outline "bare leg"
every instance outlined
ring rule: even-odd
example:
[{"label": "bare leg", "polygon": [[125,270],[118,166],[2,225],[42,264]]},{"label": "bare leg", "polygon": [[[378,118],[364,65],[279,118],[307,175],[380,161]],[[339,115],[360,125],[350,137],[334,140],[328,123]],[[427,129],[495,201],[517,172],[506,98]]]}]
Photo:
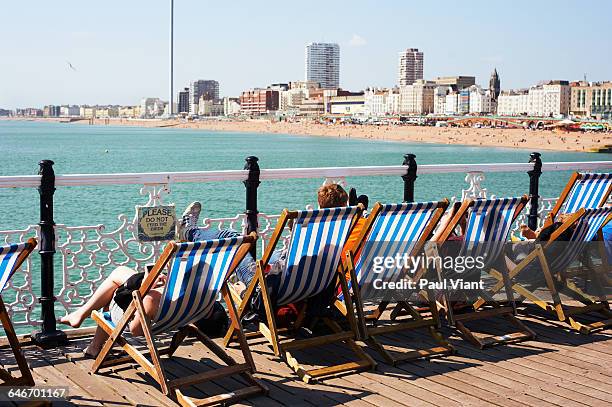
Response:
[{"label": "bare leg", "polygon": [[63,324],[69,325],[74,328],[78,328],[86,318],[90,316],[92,311],[99,309],[109,304],[113,297],[115,292],[119,286],[123,285],[129,277],[136,273],[133,269],[123,266],[119,266],[108,276],[96,290],[86,303],[73,312],[61,318],[60,321]]},{"label": "bare leg", "polygon": [[102,328],[98,327],[95,332],[94,336],[88,347],[84,350],[84,354],[89,357],[93,358],[97,357],[103,346],[108,336]]}]

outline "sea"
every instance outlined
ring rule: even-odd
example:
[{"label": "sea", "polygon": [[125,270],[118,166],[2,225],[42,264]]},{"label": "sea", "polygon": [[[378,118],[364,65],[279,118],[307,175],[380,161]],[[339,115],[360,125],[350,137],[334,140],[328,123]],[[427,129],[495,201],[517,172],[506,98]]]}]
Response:
[{"label": "sea", "polygon": [[[48,122],[0,121],[0,176],[37,174],[39,160],[53,159],[55,174],[79,174],[219,170],[242,169],[247,156],[258,156],[260,168],[294,168],[390,165],[402,164],[404,153],[414,153],[418,164],[523,163],[529,160],[530,150],[423,143],[410,143],[331,137],[223,132],[189,129],[104,126]],[[106,224],[108,230],[119,223],[118,214],[134,215],[135,205],[144,205],[148,198],[139,194],[140,186],[134,185],[113,186],[58,187],[55,196],[55,222],[72,226]],[[202,216],[211,217],[233,216],[245,210],[245,186],[239,181],[209,183],[183,183],[170,185],[171,193],[165,197],[166,203],[174,203],[179,214],[188,203],[198,199],[203,205]],[[316,204],[316,189],[324,179],[291,179],[262,182],[259,188],[258,201],[260,212],[278,214],[283,208],[302,209],[308,204]],[[38,222],[39,211],[38,192],[33,188],[4,189],[0,190],[0,230],[18,229]],[[422,174],[415,181],[415,200],[424,201],[461,196],[462,189],[466,189],[465,174]],[[401,202],[403,194],[403,182],[400,176],[377,176],[373,177],[348,177],[345,182],[359,193],[368,195],[371,202]],[[528,193],[529,179],[527,173],[487,173],[482,185],[490,196],[516,196]],[[543,162],[612,160],[612,154],[541,151]],[[567,182],[570,172],[546,172],[541,176],[540,196],[556,197]]]}]

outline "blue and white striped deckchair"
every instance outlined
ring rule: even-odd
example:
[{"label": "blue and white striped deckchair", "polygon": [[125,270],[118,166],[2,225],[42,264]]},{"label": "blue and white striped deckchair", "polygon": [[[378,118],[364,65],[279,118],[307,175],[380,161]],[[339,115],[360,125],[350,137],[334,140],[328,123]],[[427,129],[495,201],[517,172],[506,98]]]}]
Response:
[{"label": "blue and white striped deckchair", "polygon": [[34,385],[34,381],[26,360],[23,354],[11,320],[2,298],[1,293],[6,287],[9,280],[16,270],[20,267],[37,245],[37,242],[33,237],[25,243],[0,246],[0,320],[5,331],[8,340],[15,357],[21,376],[17,377],[12,376],[7,370],[0,368],[0,378],[3,382],[0,384],[13,386],[28,385]]},{"label": "blue and white striped deckchair", "polygon": [[348,237],[354,220],[359,210],[357,207],[342,207],[340,208],[332,208],[298,211],[295,218],[287,253],[287,261],[284,272],[281,273],[279,288],[277,294],[277,305],[282,305],[298,302],[318,294],[331,285],[337,276],[336,272],[341,260],[342,250]]},{"label": "blue and white striped deckchair", "polygon": [[[565,321],[573,328],[580,332],[588,334],[596,330],[604,329],[612,324],[612,317],[607,300],[604,296],[598,301],[592,297],[588,296],[567,279],[564,273],[584,251],[588,243],[596,240],[603,226],[612,219],[612,207],[589,209],[581,208],[564,221],[560,227],[554,232],[548,242],[536,245],[536,249],[526,257],[509,272],[509,278],[513,279],[521,272],[525,270],[532,272],[540,270],[526,267],[538,258],[553,300],[553,307],[544,300],[518,283],[512,283],[512,289],[542,308],[556,315],[559,321]],[[594,311],[602,313],[607,320],[594,322],[589,324],[581,324],[573,316]],[[586,305],[583,307],[573,307],[567,312],[558,293],[559,288]],[[567,242],[561,242],[556,240],[559,235],[572,226],[574,227],[572,234]],[[546,249],[555,244],[561,244],[565,246],[562,250],[555,250],[555,257],[548,259]],[[499,282],[490,290],[493,294],[502,287],[503,283]],[[608,263],[602,258],[602,266],[604,272],[608,272]],[[598,274],[596,273],[589,277],[598,283]]]},{"label": "blue and white striped deckchair", "polygon": [[[424,268],[418,270],[414,275],[408,274],[408,270],[395,264],[381,272],[376,272],[373,267],[374,259],[408,255],[411,258],[416,258],[435,228],[448,205],[448,200],[439,202],[431,202],[388,204],[376,203],[363,226],[360,239],[355,243],[355,247],[349,247],[351,257],[357,256],[346,261],[351,276],[349,287],[352,291],[352,300],[355,304],[363,338],[376,348],[388,362],[394,364],[403,361],[452,353],[454,349],[436,330],[438,323],[438,316],[435,301],[431,301],[427,310],[432,317],[424,317],[408,302],[411,292],[404,293],[401,297],[387,298],[374,288],[375,280],[390,282],[399,281],[406,277],[418,281],[424,273]],[[407,352],[389,352],[375,336],[426,326],[439,346],[433,348]],[[394,319],[382,325],[378,321],[390,302],[397,303],[392,314],[404,311],[409,312],[410,319]],[[377,309],[366,317],[363,304],[365,300],[378,304]],[[337,306],[342,313],[346,312],[343,293],[339,292]],[[367,321],[376,322],[375,326],[368,325]]]},{"label": "blue and white striped deckchair", "polygon": [[[340,266],[342,250],[348,237],[364,208],[359,205],[354,207],[343,207],[296,211],[283,211],[261,260],[257,264],[256,275],[247,289],[238,311],[239,319],[246,310],[256,292],[256,287],[260,288],[266,314],[266,321],[260,322],[258,332],[270,342],[276,355],[282,357],[293,370],[307,383],[312,379],[349,372],[371,369],[376,363],[353,341],[358,335],[356,323],[352,309],[347,316],[351,330],[343,331],[337,323],[326,318],[322,318],[335,333],[308,339],[289,338],[281,343],[277,326],[275,309],[286,304],[306,304],[307,300],[323,292],[338,281],[342,284],[343,290],[347,293],[347,285]],[[291,353],[293,350],[310,348],[338,342],[343,343],[353,350],[358,357],[356,362],[343,363],[319,369],[305,370]],[[280,275],[272,301],[264,270],[268,268],[271,256],[280,240],[282,233],[291,222],[291,233],[286,251],[285,262],[280,269]],[[304,305],[297,321],[287,332],[301,328],[305,307]],[[225,337],[226,346],[233,338],[236,328],[231,326]]]},{"label": "blue and white striped deckchair", "polygon": [[555,218],[558,213],[562,213],[569,214],[577,212],[580,208],[591,209],[595,209],[604,205],[607,201],[612,191],[612,173],[580,173],[576,172],[572,174],[568,183],[560,195],[555,205],[547,217],[545,224],[547,226],[554,222]]},{"label": "blue and white striped deckchair", "polygon": [[[465,219],[465,228],[461,246],[456,256],[465,258],[470,257],[475,259],[480,257],[484,267],[477,267],[460,272],[453,270],[445,270],[444,277],[448,279],[480,280],[483,272],[495,275],[501,275],[493,267],[500,259],[514,222],[529,200],[525,194],[521,197],[490,199],[469,199],[463,202],[441,235],[440,241],[445,242],[464,217]],[[454,313],[447,288],[445,294],[447,313],[450,323],[455,325],[470,342],[482,348],[497,344],[521,341],[534,338],[536,334],[514,317],[514,308],[501,305],[491,297],[487,296],[489,303],[494,308],[478,312],[479,307],[484,304],[482,297],[473,304],[474,312]],[[503,316],[519,329],[519,332],[496,336],[478,336],[465,326],[464,322],[472,320],[487,318],[493,316]],[[511,291],[507,290],[508,302],[512,302]],[[483,297],[487,294],[482,290],[478,290]]]},{"label": "blue and white striped deckchair", "polygon": [[[146,369],[160,385],[163,392],[185,405],[190,405],[193,400],[188,398],[180,391],[180,387],[212,380],[231,375],[239,374],[249,382],[250,386],[234,392],[210,397],[196,402],[201,403],[210,403],[216,400],[227,402],[236,400],[267,391],[268,390],[251,376],[254,371],[253,361],[241,329],[237,330],[241,341],[245,363],[239,365],[223,350],[202,333],[193,323],[211,315],[215,301],[219,293],[223,294],[233,326],[240,328],[234,305],[227,289],[227,279],[247,253],[257,237],[255,233],[248,236],[195,242],[169,243],[164,252],[139,289],[134,292],[134,298],[121,320],[116,326],[101,313],[94,311],[93,318],[110,336],[92,367],[94,374],[101,368],[133,359]],[[166,380],[159,356],[173,353],[188,334],[192,334],[206,345],[223,361],[229,365],[206,375],[198,374],[171,380]],[[139,317],[152,361],[150,362],[121,336],[129,321],[135,314]],[[151,320],[145,315],[142,299],[152,289],[160,274],[168,265],[168,274],[156,316]],[[156,334],[169,333],[176,330],[170,348],[158,351],[153,339]],[[118,360],[108,359],[108,353],[115,342],[127,352],[129,356]]]}]

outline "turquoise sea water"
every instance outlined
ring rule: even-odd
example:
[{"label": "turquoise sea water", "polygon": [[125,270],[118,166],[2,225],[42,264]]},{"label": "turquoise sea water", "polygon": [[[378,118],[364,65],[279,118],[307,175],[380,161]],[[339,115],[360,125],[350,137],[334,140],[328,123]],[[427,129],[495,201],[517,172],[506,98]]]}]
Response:
[{"label": "turquoise sea water", "polygon": [[[56,174],[216,170],[223,169],[242,169],[246,155],[259,156],[261,168],[379,165],[401,165],[404,153],[415,153],[419,164],[525,162],[529,159],[529,150],[426,144],[416,144],[327,137],[214,132],[188,129],[157,129],[53,123],[0,121],[0,175],[19,175],[36,174],[40,159],[53,159]],[[119,213],[134,214],[134,205],[145,203],[146,199],[139,195],[139,186],[59,187],[55,196],[55,222],[70,225],[114,224]],[[166,201],[176,203],[178,213],[191,200],[203,201],[205,216],[225,216],[244,211],[244,187],[240,181],[205,184],[171,184],[172,193]],[[315,201],[315,190],[322,179],[299,179],[263,182],[259,189],[260,212],[277,213],[285,207],[297,209]],[[38,192],[33,189],[0,189],[0,230],[18,228],[38,222]],[[462,189],[467,187],[463,174],[421,175],[416,181],[415,200],[430,200],[460,195]],[[356,177],[346,180],[361,193],[369,194],[371,201],[401,201],[403,188],[401,177]],[[492,173],[486,175],[485,187],[496,196],[518,195],[528,192],[528,176],[523,173]],[[612,159],[612,154],[568,153],[542,151],[543,161],[591,161]],[[541,196],[556,197],[570,174],[556,172],[541,175]]]},{"label": "turquoise sea water", "polygon": [[[259,156],[261,168],[391,165],[402,164],[404,153],[415,153],[419,164],[528,162],[530,150],[509,149],[427,144],[414,144],[341,138],[216,132],[182,129],[156,129],[52,123],[0,121],[0,175],[28,175],[37,173],[39,160],[53,159],[56,174],[185,171],[233,169],[243,169],[245,156]],[[136,205],[146,204],[147,197],[139,195],[140,184],[119,186],[58,187],[55,196],[55,222],[72,226],[106,224],[106,231],[112,231],[120,224],[116,217],[123,213],[132,219]],[[232,216],[244,211],[245,189],[240,181],[200,184],[171,184],[171,193],[165,201],[176,204],[178,215],[192,200],[201,200],[204,206],[203,216],[214,217]],[[259,210],[270,214],[279,213],[283,208],[298,209],[316,202],[315,192],[323,179],[296,179],[264,182],[259,187]],[[38,222],[38,192],[33,188],[0,189],[0,230],[20,229]],[[461,190],[467,188],[464,174],[419,175],[415,188],[415,200],[432,200],[461,195]],[[402,200],[403,184],[400,176],[348,178],[348,183],[369,196],[371,201],[398,202]],[[529,179],[526,173],[487,173],[484,185],[489,193],[499,196],[520,195],[528,192]],[[542,174],[540,188],[541,196],[556,197],[569,178],[569,171]],[[612,160],[612,154],[542,152],[543,161],[587,161]],[[33,255],[32,293],[39,293],[39,256]],[[56,258],[56,293],[60,292],[63,282],[61,276],[62,260],[59,254]],[[79,287],[80,294],[87,297],[89,288],[84,285]],[[23,321],[23,313],[13,314],[13,321]],[[63,308],[56,302],[56,315],[63,315]],[[70,282],[85,276],[76,273],[69,277]],[[23,333],[30,329],[26,326],[19,326],[16,331]],[[38,318],[39,308],[35,305],[33,318]],[[15,300],[15,295],[8,301],[6,289],[3,297],[10,303]],[[88,256],[80,256],[80,261],[89,262]],[[21,298],[27,302],[30,297],[26,292]]]}]

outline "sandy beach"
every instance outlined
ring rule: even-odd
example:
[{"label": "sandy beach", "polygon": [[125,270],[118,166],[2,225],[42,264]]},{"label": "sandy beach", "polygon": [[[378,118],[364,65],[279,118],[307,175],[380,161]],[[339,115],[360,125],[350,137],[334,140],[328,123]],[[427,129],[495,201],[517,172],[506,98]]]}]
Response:
[{"label": "sandy beach", "polygon": [[[612,133],[578,132],[543,130],[509,129],[495,128],[437,127],[409,125],[405,126],[329,124],[322,124],[312,121],[290,122],[271,122],[267,120],[249,120],[245,121],[213,120],[190,122],[175,120],[138,120],[116,119],[94,119],[93,125],[118,125],[148,127],[165,127],[198,129],[215,131],[307,135],[346,138],[354,138],[406,142],[421,142],[441,144],[452,144],[529,149],[536,151],[541,150],[594,152],[612,145]],[[89,120],[72,121],[72,124],[90,124]]]}]

